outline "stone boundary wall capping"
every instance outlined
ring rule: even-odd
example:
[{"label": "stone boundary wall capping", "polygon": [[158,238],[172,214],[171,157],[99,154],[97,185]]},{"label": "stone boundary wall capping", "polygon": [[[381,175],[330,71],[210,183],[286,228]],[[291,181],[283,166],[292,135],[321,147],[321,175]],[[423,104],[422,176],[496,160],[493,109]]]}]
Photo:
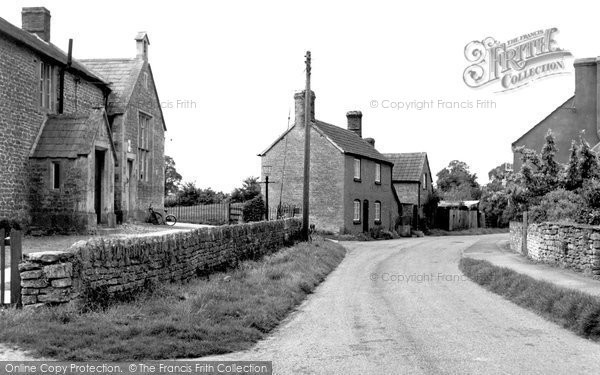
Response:
[{"label": "stone boundary wall capping", "polygon": [[78,299],[85,290],[102,288],[112,297],[120,293],[138,290],[148,282],[172,282],[188,280],[197,275],[205,275],[216,270],[234,266],[241,260],[259,257],[276,251],[298,239],[302,222],[296,218],[282,220],[203,228],[182,232],[155,236],[106,239],[101,238],[78,242],[66,251],[53,251],[25,254],[23,262],[19,264],[22,290],[21,295],[23,305],[63,303]]},{"label": "stone boundary wall capping", "polygon": [[[600,279],[600,226],[593,226],[577,224],[547,222],[538,224],[529,224],[526,229],[526,256],[532,260],[575,270],[596,279]],[[512,251],[523,254],[522,242],[524,237],[523,224],[519,222],[510,222],[510,246]]]}]

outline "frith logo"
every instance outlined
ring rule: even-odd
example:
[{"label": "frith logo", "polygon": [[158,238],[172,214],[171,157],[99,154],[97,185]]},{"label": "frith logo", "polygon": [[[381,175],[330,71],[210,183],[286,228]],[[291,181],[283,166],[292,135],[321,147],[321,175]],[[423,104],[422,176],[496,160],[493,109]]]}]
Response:
[{"label": "frith logo", "polygon": [[481,41],[473,41],[466,45],[464,52],[466,58],[471,64],[465,70],[463,74],[464,81],[469,87],[477,88],[497,83],[501,86],[499,92],[511,90],[521,87],[535,80],[559,74],[567,74],[564,59],[572,56],[570,52],[559,48],[554,38],[558,31],[557,27],[529,33],[502,43],[491,37],[486,38]]}]

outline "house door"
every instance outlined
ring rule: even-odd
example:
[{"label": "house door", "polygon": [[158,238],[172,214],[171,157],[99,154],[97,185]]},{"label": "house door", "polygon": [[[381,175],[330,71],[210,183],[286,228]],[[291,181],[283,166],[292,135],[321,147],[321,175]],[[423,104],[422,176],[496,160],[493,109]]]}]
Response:
[{"label": "house door", "polygon": [[103,185],[104,169],[105,155],[105,151],[101,150],[95,150],[95,179],[94,202],[94,206],[98,224],[102,223],[102,215],[103,193],[104,186]]},{"label": "house door", "polygon": [[368,232],[369,230],[369,204],[368,200],[364,200],[363,203],[363,232]]}]

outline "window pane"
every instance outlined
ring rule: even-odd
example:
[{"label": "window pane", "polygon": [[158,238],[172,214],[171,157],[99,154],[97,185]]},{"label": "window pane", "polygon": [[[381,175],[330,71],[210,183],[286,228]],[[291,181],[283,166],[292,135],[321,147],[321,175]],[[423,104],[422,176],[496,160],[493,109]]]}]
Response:
[{"label": "window pane", "polygon": [[358,201],[354,201],[354,220],[356,221],[360,220],[360,202]]},{"label": "window pane", "polygon": [[360,163],[360,159],[354,159],[354,178],[360,179],[361,178],[360,167],[361,167]]},{"label": "window pane", "polygon": [[376,182],[380,182],[381,180],[381,165],[377,163],[376,166],[376,173],[375,180]]},{"label": "window pane", "polygon": [[376,221],[380,221],[381,219],[381,203],[379,202],[375,202],[375,219]]}]

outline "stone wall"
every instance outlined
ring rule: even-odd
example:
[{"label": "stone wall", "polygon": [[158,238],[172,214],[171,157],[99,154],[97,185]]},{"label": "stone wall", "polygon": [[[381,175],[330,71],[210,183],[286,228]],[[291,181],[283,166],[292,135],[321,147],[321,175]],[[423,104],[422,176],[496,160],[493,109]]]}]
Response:
[{"label": "stone wall", "polygon": [[41,303],[61,303],[78,299],[86,289],[98,290],[102,287],[112,296],[141,288],[148,282],[173,282],[187,280],[197,275],[209,273],[216,269],[235,266],[240,260],[257,257],[273,252],[294,241],[300,233],[301,221],[297,219],[284,220],[197,229],[192,231],[142,237],[106,239],[101,238],[75,244],[69,250],[26,254],[20,268],[23,306]]},{"label": "stone wall", "polygon": [[[576,224],[554,223],[542,223],[540,224],[530,224],[527,228],[527,256],[533,260],[575,270],[600,280],[600,226],[591,226]],[[513,251],[520,253],[523,234],[521,223],[510,223],[510,246]]]}]

